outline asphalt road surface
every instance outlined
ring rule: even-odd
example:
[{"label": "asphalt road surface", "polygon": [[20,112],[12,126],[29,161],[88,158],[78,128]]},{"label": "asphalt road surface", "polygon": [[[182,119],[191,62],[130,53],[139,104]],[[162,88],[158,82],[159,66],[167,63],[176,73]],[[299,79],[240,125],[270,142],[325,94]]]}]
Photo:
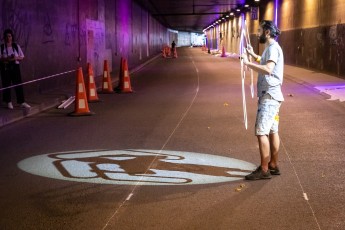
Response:
[{"label": "asphalt road surface", "polygon": [[282,174],[269,180],[245,181],[244,176],[254,169],[259,162],[259,152],[254,127],[257,100],[250,95],[250,76],[248,71],[245,83],[248,120],[248,130],[244,125],[239,61],[235,58],[222,58],[207,54],[198,48],[179,48],[177,58],[158,58],[130,76],[134,93],[124,94],[98,94],[102,102],[89,104],[93,116],[70,117],[73,107],[64,110],[52,109],[0,128],[0,185],[1,209],[0,230],[23,229],[142,229],[242,229],[309,229],[345,229],[344,155],[345,151],[345,107],[343,102],[326,100],[325,95],[312,88],[285,77],[283,88],[285,99],[280,112],[280,134],[281,138],[280,163]]}]

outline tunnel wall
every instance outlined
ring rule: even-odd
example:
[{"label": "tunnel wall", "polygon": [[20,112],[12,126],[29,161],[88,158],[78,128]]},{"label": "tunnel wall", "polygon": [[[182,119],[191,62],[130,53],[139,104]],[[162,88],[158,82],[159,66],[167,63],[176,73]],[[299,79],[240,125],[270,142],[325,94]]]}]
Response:
[{"label": "tunnel wall", "polygon": [[[259,26],[260,20],[275,20],[275,4],[278,3],[277,8],[277,23],[282,32],[278,40],[283,49],[285,61],[286,64],[293,65],[318,71],[345,78],[345,0],[317,0],[313,1],[307,0],[280,0],[276,1],[263,1],[259,8],[259,15],[258,20],[252,20],[250,12],[222,23],[206,32],[210,48],[221,50],[223,44],[227,53],[239,53],[239,46],[242,17],[245,17],[250,35],[252,45],[256,52],[260,53],[264,50],[264,45],[259,45],[256,36]],[[222,33],[222,39],[220,39],[219,33]]]},{"label": "tunnel wall", "polygon": [[75,72],[65,73],[82,66],[86,74],[86,63],[90,62],[94,68],[95,76],[102,75],[104,59],[108,60],[110,70],[117,74],[119,69],[121,57],[127,58],[130,68],[140,65],[159,53],[163,44],[170,44],[171,39],[177,39],[177,35],[169,35],[168,30],[133,1],[129,0],[62,0],[58,1],[44,0],[1,0],[0,11],[2,12],[0,24],[1,31],[7,28],[13,29],[17,42],[23,49],[25,57],[21,64],[23,81],[25,82],[53,75],[59,76],[25,86],[27,92],[38,90],[43,91],[73,83],[75,76]]},{"label": "tunnel wall", "polygon": [[289,64],[324,72],[345,78],[345,13],[345,1],[341,0],[325,0],[311,1],[303,0],[299,1],[286,0],[279,1],[278,12],[279,17],[278,24],[283,32],[279,39],[279,41],[284,51],[286,63]]},{"label": "tunnel wall", "polygon": [[[80,66],[85,68],[87,61],[93,65],[96,76],[100,76],[103,68],[103,62],[106,58],[110,64],[110,68],[114,73],[118,72],[121,57],[127,58],[130,68],[140,65],[159,53],[163,44],[171,44],[172,40],[178,41],[178,34],[170,31],[162,25],[132,0],[63,0],[59,1],[41,0],[1,0],[0,9],[2,13],[0,23],[1,31],[7,28],[13,28],[16,39],[23,49],[25,58],[21,65],[24,82],[54,75],[58,76],[26,86],[26,91],[33,90],[43,91],[66,85],[74,81],[74,73],[65,73]],[[285,63],[337,75],[345,78],[345,65],[344,60],[345,44],[345,0],[319,0],[315,1],[301,0],[278,0],[278,25],[283,32],[278,40],[284,51]],[[221,49],[223,45],[227,52],[238,53],[241,21],[239,16],[233,19],[223,23],[207,33],[209,47],[213,49]],[[256,37],[256,32],[259,26],[259,21],[263,19],[273,20],[275,12],[275,1],[266,1],[259,10],[259,20],[251,20],[250,13],[245,14],[253,47],[261,53],[264,47],[258,44]]]}]

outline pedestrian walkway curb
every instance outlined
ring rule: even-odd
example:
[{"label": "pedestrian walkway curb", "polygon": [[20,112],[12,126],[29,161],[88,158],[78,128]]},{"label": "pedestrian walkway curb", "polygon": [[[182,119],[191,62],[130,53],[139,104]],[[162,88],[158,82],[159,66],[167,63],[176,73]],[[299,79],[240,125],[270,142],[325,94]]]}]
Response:
[{"label": "pedestrian walkway curb", "polygon": [[296,82],[310,84],[308,85],[314,86],[327,83],[329,84],[336,83],[345,83],[345,79],[341,78],[340,76],[338,77],[319,72],[315,72],[315,71],[302,68],[289,65],[285,65],[284,68],[284,73],[295,80]]},{"label": "pedestrian walkway curb", "polygon": [[[284,65],[284,75],[287,79],[295,82],[299,84],[303,85],[312,90],[324,96],[329,100],[332,96],[328,93],[321,90],[320,89],[320,88],[325,87],[330,87],[330,88],[334,87],[341,86],[345,87],[345,79],[338,77],[315,71],[293,66],[288,65]],[[343,93],[345,98],[345,89]]]},{"label": "pedestrian walkway curb", "polygon": [[40,102],[38,102],[33,99],[29,97],[27,98],[29,98],[28,102],[33,106],[29,109],[24,109],[17,106],[12,110],[8,110],[5,105],[1,109],[0,124],[0,128],[4,126],[15,122],[22,119],[33,116],[37,114],[50,109],[57,106],[57,105],[61,103],[61,101],[65,99],[65,96],[56,97],[41,95],[42,98]]},{"label": "pedestrian walkway curb", "polygon": [[[69,91],[58,89],[45,93],[34,95],[27,95],[27,102],[32,106],[31,109],[22,109],[17,104],[13,110],[8,110],[4,103],[0,108],[0,129],[2,127],[18,121],[25,118],[31,117],[38,114],[56,107],[64,100],[65,100],[74,94],[73,90],[76,88],[72,84]],[[147,65],[162,55],[158,54],[142,64],[136,67],[129,71],[130,74],[140,71],[143,67]],[[112,83],[115,84],[118,82],[118,79],[113,79]]]}]

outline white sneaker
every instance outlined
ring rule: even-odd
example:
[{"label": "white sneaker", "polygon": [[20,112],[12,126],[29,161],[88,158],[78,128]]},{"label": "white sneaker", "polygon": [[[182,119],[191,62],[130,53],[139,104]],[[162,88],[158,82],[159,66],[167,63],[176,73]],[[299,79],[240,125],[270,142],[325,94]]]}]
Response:
[{"label": "white sneaker", "polygon": [[14,108],[12,102],[9,102],[7,106],[9,110],[10,109],[13,109]]},{"label": "white sneaker", "polygon": [[24,103],[21,104],[21,107],[24,108],[28,109],[32,107],[28,104],[24,102]]}]

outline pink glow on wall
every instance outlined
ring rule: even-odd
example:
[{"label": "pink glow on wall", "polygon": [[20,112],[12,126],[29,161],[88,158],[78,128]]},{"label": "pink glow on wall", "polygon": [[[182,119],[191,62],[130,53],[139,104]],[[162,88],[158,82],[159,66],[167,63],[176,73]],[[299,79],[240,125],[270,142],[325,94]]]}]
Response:
[{"label": "pink glow on wall", "polygon": [[274,5],[275,9],[275,20],[274,18],[275,22],[275,23],[278,27],[278,4],[279,0],[275,0],[275,7]]},{"label": "pink glow on wall", "polygon": [[118,24],[120,29],[119,34],[119,52],[121,56],[125,56],[127,58],[130,48],[130,43],[131,37],[130,39],[131,29],[131,19],[132,21],[131,12],[132,14],[131,9],[129,1],[118,1],[117,18],[119,20],[119,24]]}]

